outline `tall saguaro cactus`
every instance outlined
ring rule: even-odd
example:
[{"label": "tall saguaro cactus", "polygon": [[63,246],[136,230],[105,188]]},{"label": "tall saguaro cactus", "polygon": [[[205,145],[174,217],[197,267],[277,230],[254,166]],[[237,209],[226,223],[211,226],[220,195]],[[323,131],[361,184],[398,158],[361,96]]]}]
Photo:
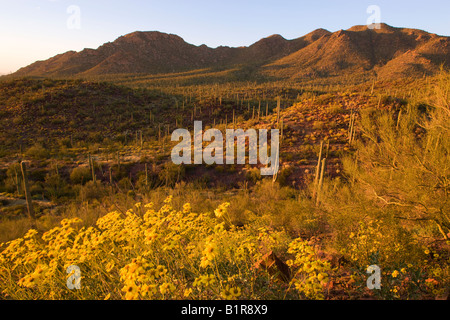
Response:
[{"label": "tall saguaro cactus", "polygon": [[88,155],[89,168],[92,176],[92,180],[95,184],[96,182],[96,178],[95,171],[94,162],[92,158],[90,152]]},{"label": "tall saguaro cactus", "polygon": [[349,144],[352,145],[354,141],[355,135],[355,126],[356,114],[355,114],[352,109],[351,117],[350,115],[349,133],[348,140],[349,138]]},{"label": "tall saguaro cactus", "polygon": [[281,104],[281,98],[282,97],[278,96],[277,101],[277,123],[278,125],[280,120]]},{"label": "tall saguaro cactus", "polygon": [[27,172],[26,163],[22,161],[21,164],[21,168],[23,179],[25,192],[27,207],[28,212],[31,222],[31,227],[35,229],[36,227],[35,221],[36,219],[32,202],[31,196],[28,179]]},{"label": "tall saguaro cactus", "polygon": [[18,174],[16,166],[14,166],[15,180],[16,187],[17,191],[17,194],[20,195],[20,186]]},{"label": "tall saguaro cactus", "polygon": [[323,142],[322,140],[320,147],[319,155],[315,175],[314,183],[313,198],[316,198],[318,191],[318,187],[320,174],[322,157],[323,147]]},{"label": "tall saguaro cactus", "polygon": [[326,159],[325,157],[322,161],[321,171],[320,176],[319,183],[317,187],[318,188],[316,200],[316,205],[318,205],[321,199],[321,194],[323,183],[323,178],[325,169]]}]

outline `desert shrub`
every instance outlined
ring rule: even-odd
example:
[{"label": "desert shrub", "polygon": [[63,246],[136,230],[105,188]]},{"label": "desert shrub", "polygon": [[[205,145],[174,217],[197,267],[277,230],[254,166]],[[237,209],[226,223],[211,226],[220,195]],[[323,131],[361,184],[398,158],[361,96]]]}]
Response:
[{"label": "desert shrub", "polygon": [[122,191],[126,191],[132,188],[132,183],[128,177],[124,177],[118,181],[117,185]]},{"label": "desert shrub", "polygon": [[45,178],[44,188],[45,188],[46,193],[51,200],[54,201],[61,197],[67,193],[66,184],[59,174],[53,173],[49,173]]},{"label": "desert shrub", "polygon": [[70,148],[72,147],[72,143],[70,137],[64,137],[60,139],[59,140],[58,142],[61,147],[66,148]]},{"label": "desert shrub", "polygon": [[25,152],[26,156],[27,156],[34,159],[47,159],[49,156],[49,152],[42,144],[38,143],[37,143],[32,146]]},{"label": "desert shrub", "polygon": [[70,179],[72,183],[77,184],[84,184],[90,180],[92,179],[92,173],[89,167],[80,166],[73,169],[70,175]]},{"label": "desert shrub", "polygon": [[293,172],[293,168],[291,167],[283,167],[278,173],[277,179],[278,183],[282,186],[287,186],[288,184],[289,178]]},{"label": "desert shrub", "polygon": [[246,171],[245,176],[246,180],[254,184],[258,181],[260,181],[262,178],[260,171],[261,170],[257,168],[253,168]]},{"label": "desert shrub", "polygon": [[[377,203],[394,212],[397,218],[419,223],[428,222],[430,227],[435,226],[436,235],[440,233],[445,239],[450,231],[450,220],[446,213],[450,211],[448,182],[447,181],[450,171],[450,140],[441,138],[450,134],[450,122],[449,109],[445,110],[437,108],[426,117],[419,115],[416,108],[410,107],[396,123],[390,113],[380,113],[377,118],[367,117],[363,112],[362,119],[363,130],[366,141],[359,143],[357,155],[352,160],[344,161],[345,169],[358,183],[357,187],[364,188],[369,196]],[[424,134],[418,135],[417,124],[426,129]]]},{"label": "desert shrub", "polygon": [[[435,97],[433,107],[425,113],[417,108],[415,104],[410,104],[401,110],[401,116],[385,111],[378,110],[362,111],[359,125],[363,137],[357,141],[357,152],[344,158],[344,180],[326,181],[323,188],[323,208],[328,211],[327,219],[334,232],[334,247],[349,258],[352,265],[359,269],[361,276],[369,264],[378,264],[390,277],[391,289],[381,292],[383,298],[412,297],[430,289],[424,288],[425,279],[432,284],[436,294],[449,285],[448,279],[438,281],[433,267],[428,265],[429,259],[424,258],[422,252],[435,241],[448,240],[450,231],[450,219],[448,215],[450,209],[448,181],[450,174],[450,139],[444,138],[450,136],[450,110],[448,106],[448,88],[450,81],[448,79],[435,88],[440,94]],[[449,270],[449,260],[440,261],[440,276]],[[448,252],[445,244],[435,251],[438,257]],[[401,284],[398,279],[406,281],[409,289],[403,287],[405,283]],[[406,270],[399,277],[399,269]]]},{"label": "desert shrub", "polygon": [[10,165],[6,171],[6,172],[3,179],[4,187],[7,192],[12,193],[23,190],[22,189],[22,175],[20,166],[19,162],[14,164]]},{"label": "desert shrub", "polygon": [[317,131],[320,131],[324,129],[326,124],[325,122],[321,121],[315,121],[313,124],[313,129]]},{"label": "desert shrub", "polygon": [[37,164],[37,167],[32,169],[31,168],[27,170],[27,172],[29,180],[44,182],[47,174],[47,169],[43,168],[45,165],[45,163],[41,164]]},{"label": "desert shrub", "polygon": [[327,108],[327,112],[331,114],[332,115],[336,115],[341,114],[347,112],[345,108],[343,108],[343,106],[339,104],[332,104]]},{"label": "desert shrub", "polygon": [[180,181],[184,176],[185,172],[185,170],[184,166],[176,165],[171,162],[168,162],[164,164],[163,168],[159,174],[159,178],[161,182],[167,186],[174,186],[176,182]]},{"label": "desert shrub", "polygon": [[87,183],[79,189],[79,198],[83,201],[101,200],[107,193],[105,188],[101,183],[97,182],[90,181]]}]

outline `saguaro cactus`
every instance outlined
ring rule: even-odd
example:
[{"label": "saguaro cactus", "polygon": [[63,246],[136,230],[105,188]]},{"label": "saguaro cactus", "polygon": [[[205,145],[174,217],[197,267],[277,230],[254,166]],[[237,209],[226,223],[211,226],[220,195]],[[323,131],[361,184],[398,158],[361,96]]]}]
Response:
[{"label": "saguaro cactus", "polygon": [[113,177],[112,168],[110,165],[109,170],[109,174],[110,184],[112,187],[113,183]]},{"label": "saguaro cactus", "polygon": [[258,112],[257,120],[259,121],[260,120],[261,112],[261,101],[259,101]]},{"label": "saguaro cactus", "polygon": [[235,129],[235,123],[236,125],[235,116],[235,111],[233,108],[233,129]]},{"label": "saguaro cactus", "polygon": [[283,142],[284,134],[284,120],[285,119],[281,118],[279,127],[280,133],[281,135],[280,140],[281,144]]},{"label": "saguaro cactus", "polygon": [[318,205],[321,197],[321,194],[323,183],[324,170],[325,170],[326,159],[323,159],[322,162],[320,178],[318,186],[318,188],[316,200],[316,205]]},{"label": "saguaro cactus", "polygon": [[148,176],[148,166],[146,162],[145,167],[145,183],[147,187],[148,185],[148,179],[149,181]]},{"label": "saguaro cactus", "polygon": [[322,140],[320,147],[319,155],[318,159],[318,163],[316,168],[314,184],[313,194],[313,198],[316,198],[318,190],[318,186],[320,173],[322,157],[323,146],[323,142]]},{"label": "saguaro cactus", "polygon": [[280,119],[281,103],[281,98],[279,95],[277,98],[277,124],[279,124]]},{"label": "saguaro cactus", "polygon": [[96,179],[95,170],[94,162],[93,158],[89,155],[90,166],[92,175],[92,180],[95,184],[96,183]]},{"label": "saguaro cactus", "polygon": [[32,202],[31,196],[28,179],[27,172],[26,164],[22,160],[21,165],[21,169],[23,178],[25,193],[28,213],[31,221],[31,225],[34,229],[36,228],[35,221],[36,219]]},{"label": "saguaro cactus", "polygon": [[353,143],[355,134],[355,126],[356,114],[352,112],[350,118],[349,133],[349,137],[348,137],[350,146]]},{"label": "saguaro cactus", "polygon": [[88,160],[89,170],[92,174],[93,169],[92,166],[92,158],[90,153],[88,153]]}]

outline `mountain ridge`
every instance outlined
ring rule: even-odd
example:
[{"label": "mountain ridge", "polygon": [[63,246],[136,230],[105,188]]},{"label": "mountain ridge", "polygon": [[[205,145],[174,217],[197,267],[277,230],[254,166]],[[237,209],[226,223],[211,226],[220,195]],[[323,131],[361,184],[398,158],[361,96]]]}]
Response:
[{"label": "mountain ridge", "polygon": [[71,51],[57,55],[45,61],[38,61],[15,72],[10,76],[68,77],[79,77],[118,74],[156,74],[175,73],[203,69],[230,69],[238,67],[250,69],[251,76],[260,76],[283,79],[296,79],[308,77],[318,78],[349,74],[357,75],[369,72],[380,77],[393,77],[416,76],[435,73],[442,64],[450,65],[450,37],[441,36],[417,29],[393,27],[382,23],[378,29],[362,25],[334,32],[319,28],[301,37],[289,40],[280,35],[276,34],[261,39],[249,46],[243,47],[232,47],[222,46],[211,48],[203,44],[199,46],[188,43],[178,35],[152,31],[137,31],[121,36],[112,42],[108,42],[95,49],[87,48],[79,52]]}]

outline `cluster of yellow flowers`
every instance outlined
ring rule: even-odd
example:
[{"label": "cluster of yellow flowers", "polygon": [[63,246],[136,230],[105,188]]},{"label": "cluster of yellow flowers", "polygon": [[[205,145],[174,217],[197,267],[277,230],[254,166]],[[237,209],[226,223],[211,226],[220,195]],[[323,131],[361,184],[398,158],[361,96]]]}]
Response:
[{"label": "cluster of yellow flowers", "polygon": [[[122,290],[125,294],[125,299],[130,300],[138,299],[139,297],[152,299],[157,294],[158,288],[157,280],[164,278],[168,271],[167,268],[161,265],[155,266],[144,258],[140,256],[133,259],[131,263],[128,264],[120,270],[120,279],[125,284]],[[158,287],[162,295],[169,291],[172,293],[175,289],[174,285],[164,282]]]},{"label": "cluster of yellow flowers", "polygon": [[224,299],[229,300],[233,300],[239,298],[241,294],[241,289],[238,287],[230,287],[228,284],[225,289],[223,291],[221,295]]},{"label": "cluster of yellow flowers", "polygon": [[[181,299],[189,298],[200,299],[278,299],[298,297],[281,282],[264,270],[255,270],[255,264],[269,248],[286,252],[292,239],[283,231],[261,227],[262,222],[256,222],[243,228],[237,228],[226,220],[229,203],[222,204],[212,213],[194,213],[189,203],[183,205],[182,210],[175,210],[172,206],[172,197],[168,197],[160,209],[155,211],[153,203],[144,204],[139,203],[124,213],[114,211],[98,219],[95,226],[79,228],[80,219],[64,219],[61,225],[41,235],[36,230],[30,230],[25,237],[0,245],[0,297],[18,299]],[[299,268],[297,272],[307,277],[296,277],[295,287],[309,298],[317,298],[320,284],[327,282],[326,263],[314,260],[308,246],[294,240],[289,249],[296,257],[291,268]],[[68,266],[78,266],[81,274],[80,289],[70,289],[67,285],[70,276]],[[303,263],[311,263],[307,269]]]},{"label": "cluster of yellow flowers", "polygon": [[[386,265],[387,264],[391,264],[395,257],[404,253],[406,249],[394,239],[393,235],[381,229],[381,223],[377,220],[371,220],[369,221],[360,223],[358,231],[356,233],[352,232],[348,237],[352,240],[347,250],[352,260],[362,266],[369,265],[374,263]],[[372,261],[375,257],[378,261]]]},{"label": "cluster of yellow flowers", "polygon": [[310,299],[324,299],[324,286],[329,282],[329,272],[331,269],[330,263],[321,259],[317,258],[314,248],[307,244],[307,242],[300,239],[295,239],[289,246],[288,252],[295,255],[294,260],[287,261],[288,265],[297,269],[297,271],[293,277],[291,283],[299,293]]},{"label": "cluster of yellow flowers", "polygon": [[34,271],[34,272],[20,279],[18,283],[21,286],[29,288],[33,288],[38,285],[46,275],[46,272],[48,268],[46,265],[38,265]]}]

